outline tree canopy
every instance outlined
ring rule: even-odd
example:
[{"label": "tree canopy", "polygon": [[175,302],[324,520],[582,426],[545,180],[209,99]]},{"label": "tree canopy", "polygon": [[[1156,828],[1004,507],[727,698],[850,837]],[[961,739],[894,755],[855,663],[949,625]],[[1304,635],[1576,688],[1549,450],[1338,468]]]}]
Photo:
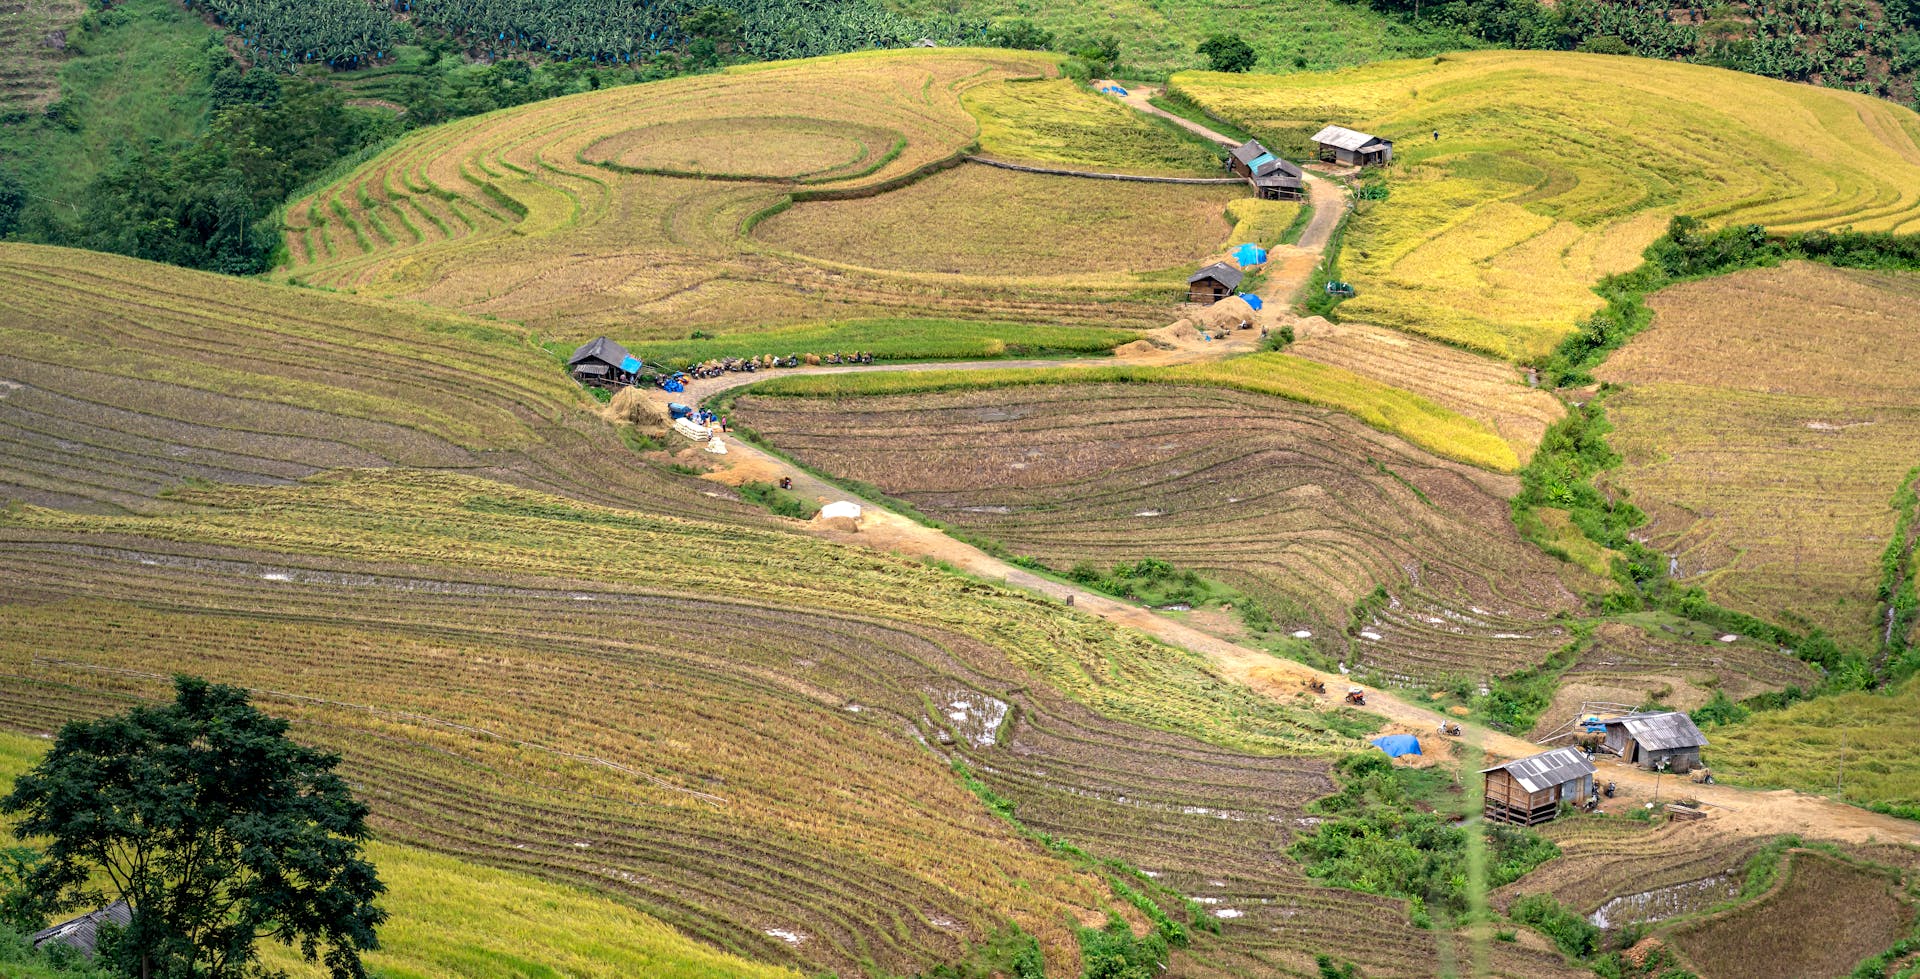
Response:
[{"label": "tree canopy", "polygon": [[1198,45],[1197,52],[1207,57],[1212,70],[1227,72],[1247,72],[1256,64],[1257,56],[1252,47],[1238,35],[1226,34],[1214,34]]},{"label": "tree canopy", "polygon": [[173,703],[65,725],[45,759],[17,780],[0,811],[18,818],[17,836],[50,838],[43,860],[26,875],[31,892],[48,908],[94,907],[122,898],[134,908],[131,927],[101,953],[128,973],[170,979],[235,979],[250,972],[260,938],[279,940],[324,965],[335,979],[365,977],[359,953],[377,946],[375,929],[387,916],[374,902],[385,889],[361,853],[368,810],[334,771],[339,757],[299,745],[286,737],[288,722],[257,710],[241,689],[179,676]]}]

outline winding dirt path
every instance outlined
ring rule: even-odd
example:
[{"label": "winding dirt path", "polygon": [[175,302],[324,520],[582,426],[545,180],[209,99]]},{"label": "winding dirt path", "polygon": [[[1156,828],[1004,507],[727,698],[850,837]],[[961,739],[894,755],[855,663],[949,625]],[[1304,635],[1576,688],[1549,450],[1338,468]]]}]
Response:
[{"label": "winding dirt path", "polygon": [[[1316,679],[1328,689],[1320,698],[1334,704],[1349,686],[1362,686],[1367,710],[1384,718],[1383,728],[1417,731],[1431,750],[1447,739],[1433,732],[1444,720],[1461,723],[1465,739],[1497,759],[1518,758],[1544,749],[1526,740],[1469,723],[1378,689],[1209,634],[1151,610],[1029,572],[821,480],[769,452],[723,434],[729,454],[704,457],[720,465],[709,477],[721,482],[791,477],[795,494],[821,502],[848,500],[863,507],[858,531],[841,530],[818,521],[801,526],[823,538],[902,556],[940,560],[974,576],[998,581],[1071,605],[1075,610],[1204,655],[1223,676],[1280,700],[1298,697]],[[1755,836],[1789,833],[1848,842],[1920,842],[1920,824],[1863,810],[1828,798],[1788,790],[1762,791],[1723,785],[1695,785],[1677,776],[1661,776],[1603,757],[1596,781],[1616,783],[1620,793],[1604,805],[1609,812],[1687,797],[1708,805],[1710,822],[1721,832]],[[1272,271],[1260,295],[1284,308],[1308,281],[1347,205],[1345,188],[1330,179],[1307,175],[1314,213],[1298,244],[1273,249]],[[659,401],[701,402],[717,394],[776,376],[909,370],[975,370],[1009,368],[1071,369],[1116,363],[1111,357],[1061,360],[1015,360],[807,367],[692,381],[685,395],[650,392]],[[1121,100],[1140,111],[1164,117],[1204,137],[1229,146],[1234,140],[1151,105],[1147,91],[1131,91]],[[1170,352],[1170,360],[1215,359],[1246,351],[1239,346],[1218,342]]]}]

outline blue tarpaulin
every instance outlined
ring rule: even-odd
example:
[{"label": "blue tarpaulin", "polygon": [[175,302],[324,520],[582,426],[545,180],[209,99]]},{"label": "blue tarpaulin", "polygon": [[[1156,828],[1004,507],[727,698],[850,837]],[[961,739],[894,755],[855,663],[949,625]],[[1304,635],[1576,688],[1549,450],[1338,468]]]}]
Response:
[{"label": "blue tarpaulin", "polygon": [[1397,757],[1408,754],[1422,754],[1418,740],[1413,735],[1389,735],[1374,739],[1371,743],[1385,752],[1389,757]]},{"label": "blue tarpaulin", "polygon": [[1263,263],[1267,260],[1267,251],[1253,242],[1240,244],[1233,252],[1233,257],[1236,263],[1243,269]]},{"label": "blue tarpaulin", "polygon": [[640,370],[642,363],[639,359],[631,355],[627,355],[623,360],[620,366],[621,370],[629,373],[633,373]]},{"label": "blue tarpaulin", "polygon": [[1259,296],[1252,294],[1241,293],[1240,296],[1252,310],[1259,311],[1263,306],[1263,302]]},{"label": "blue tarpaulin", "polygon": [[1267,164],[1275,162],[1278,158],[1269,152],[1257,157],[1248,163],[1249,171],[1257,175],[1261,168]]}]

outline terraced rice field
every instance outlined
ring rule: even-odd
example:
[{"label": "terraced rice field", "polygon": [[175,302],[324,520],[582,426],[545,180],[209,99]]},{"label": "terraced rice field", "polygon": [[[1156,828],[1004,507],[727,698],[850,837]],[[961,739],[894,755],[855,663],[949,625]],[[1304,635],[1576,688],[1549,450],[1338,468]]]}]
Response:
[{"label": "terraced rice field", "polygon": [[56,72],[65,50],[68,32],[87,8],[83,0],[13,0],[0,8],[0,112],[39,112],[59,95]]},{"label": "terraced rice field", "polygon": [[[736,402],[736,417],[783,450],[820,469],[875,485],[926,513],[1063,570],[1083,560],[1103,567],[1153,557],[1220,579],[1264,603],[1288,632],[1307,631],[1322,653],[1393,681],[1500,675],[1541,661],[1567,638],[1551,617],[1575,604],[1552,561],[1518,539],[1505,513],[1510,480],[1434,457],[1334,412],[1258,394],[1196,387],[1081,383],[857,398],[750,396]],[[1378,585],[1391,601],[1356,623],[1349,609]]]},{"label": "terraced rice field", "polygon": [[17,508],[0,522],[0,578],[9,604],[0,622],[0,725],[29,733],[165,692],[165,674],[182,668],[251,687],[304,738],[343,753],[387,840],[608,893],[722,950],[805,969],[910,971],[952,956],[1009,917],[1043,938],[1053,969],[1078,972],[1068,920],[1095,920],[1112,898],[1101,881],[1014,837],[960,789],[941,756],[963,757],[1035,827],[1144,866],[1181,888],[1245,913],[1191,953],[1205,975],[1244,974],[1245,962],[1307,963],[1330,926],[1367,920],[1376,971],[1431,943],[1391,903],[1313,886],[1279,855],[1306,802],[1331,790],[1324,757],[1354,744],[1338,717],[1264,700],[1210,672],[1201,660],[1032,599],[810,537],[593,508],[464,476],[390,472],[322,477],[294,487],[187,490],[173,515],[111,517]]},{"label": "terraced rice field", "polygon": [[1117,173],[1212,177],[1223,175],[1218,147],[1127,107],[1114,98],[1092,92],[1069,78],[1028,81],[1010,81],[974,87],[963,94],[962,104],[980,123],[980,148],[984,155],[1011,161]]},{"label": "terraced rice field", "polygon": [[1798,979],[1805,976],[1847,974],[1862,960],[1883,951],[1908,934],[1914,915],[1909,899],[1901,893],[1900,883],[1889,875],[1857,867],[1824,854],[1802,851],[1791,854],[1778,888],[1761,899],[1676,932],[1674,940],[1703,979]]},{"label": "terraced rice field", "polygon": [[1855,803],[1887,803],[1920,806],[1920,751],[1911,744],[1914,712],[1920,708],[1920,686],[1910,680],[1896,689],[1882,693],[1856,692],[1821,698],[1782,710],[1761,713],[1741,725],[1716,729],[1708,758],[1717,773],[1730,780],[1763,787],[1791,787],[1810,792],[1833,793]]},{"label": "terraced rice field", "polygon": [[1808,691],[1818,684],[1819,676],[1811,666],[1771,646],[1747,638],[1726,644],[1714,638],[1692,639],[1662,633],[1656,625],[1652,631],[1622,622],[1606,622],[1598,626],[1592,642],[1566,671],[1551,706],[1543,712],[1532,736],[1537,739],[1559,730],[1580,715],[1580,704],[1589,701],[1637,705],[1654,701],[1672,709],[1692,711],[1710,700],[1718,690],[1736,701],[1793,686]]},{"label": "terraced rice field", "polygon": [[283,288],[105,255],[26,245],[0,244],[0,284],[11,297],[0,316],[0,498],[85,510],[138,510],[186,482],[267,483],[292,481],[329,469],[398,466],[477,473],[588,500],[762,523],[755,510],[690,494],[694,481],[642,465],[610,428],[588,414],[586,398],[553,360],[516,328],[404,306]]},{"label": "terraced rice field", "polygon": [[[979,125],[961,103],[966,91],[1010,79],[1058,74],[1055,57],[1018,51],[887,51],[733,68],[725,72],[577,95],[459,121],[414,134],[352,173],[287,209],[289,266],[279,274],[308,282],[499,316],[569,339],[608,333],[624,341],[683,340],[694,330],[790,326],[866,318],[924,318],[1131,327],[1162,327],[1184,275],[1145,280],[1120,266],[1058,265],[1011,276],[928,272],[925,239],[873,267],[772,251],[746,234],[753,222],[788,204],[793,195],[866,196],[956,160],[979,138]],[[978,219],[1001,219],[1046,239],[1063,237],[1071,222],[1055,226],[1028,207],[973,201]],[[1152,214],[1119,214],[1111,203],[1103,208],[1114,240],[1140,241],[1127,223],[1162,229]],[[799,207],[854,209],[847,202]],[[896,191],[868,202],[885,208]]]},{"label": "terraced rice field", "polygon": [[1920,222],[1920,115],[1884,100],[1699,66],[1569,53],[1485,51],[1371,65],[1329,73],[1275,76],[1181,73],[1170,87],[1216,114],[1253,131],[1285,154],[1305,152],[1304,139],[1330,121],[1396,140],[1391,196],[1351,222],[1341,266],[1359,294],[1339,308],[1341,317],[1406,330],[1524,362],[1540,359],[1600,302],[1590,289],[1602,276],[1634,267],[1674,213],[1700,215],[1714,224],[1755,223],[1782,230],[1851,226],[1860,230],[1915,231]]},{"label": "terraced rice field", "polygon": [[1521,463],[1530,460],[1546,429],[1566,414],[1563,405],[1551,394],[1528,384],[1522,374],[1510,365],[1433,340],[1363,323],[1333,323],[1310,317],[1295,327],[1297,339],[1287,350],[1297,356],[1345,370],[1398,387],[1487,426],[1503,438]]},{"label": "terraced rice field", "polygon": [[1917,460],[1912,449],[1920,440],[1920,358],[1910,340],[1919,323],[1920,276],[1849,271],[1796,263],[1671,287],[1651,299],[1655,325],[1611,358],[1597,376],[1628,387],[1607,400],[1613,443],[1626,460],[1612,478],[1652,519],[1639,532],[1650,545],[1676,557],[1682,582],[1703,586],[1716,601],[1776,621],[1817,624],[1844,642],[1866,647],[1879,644],[1879,560],[1896,524],[1893,498]]},{"label": "terraced rice field", "polygon": [[1233,230],[1224,213],[1229,202],[1245,196],[1245,187],[1131,183],[1023,173],[974,164],[942,173],[875,198],[802,203],[757,225],[754,237],[767,245],[817,261],[894,271],[1000,277],[1067,277],[1085,273],[1144,274],[1173,271],[1182,284],[1192,265],[1219,251]]},{"label": "terraced rice field", "polygon": [[[798,979],[797,972],[720,953],[688,940],[661,922],[608,898],[582,890],[386,842],[372,842],[366,851],[388,889],[380,904],[391,916],[379,931],[381,948],[365,957],[369,968],[393,976],[461,975],[475,979],[508,979],[544,968],[564,968],[569,975],[605,979],[642,975],[673,979]],[[0,794],[44,753],[49,741],[0,732]],[[318,979],[328,974],[275,942],[261,946],[264,964],[302,979]],[[595,938],[590,947],[579,940],[582,928],[590,928]]]},{"label": "terraced rice field", "polygon": [[1558,819],[1539,830],[1560,847],[1563,854],[1494,894],[1494,904],[1503,907],[1522,894],[1545,893],[1584,915],[1595,913],[1612,899],[1729,874],[1740,878],[1747,860],[1766,842],[1759,838],[1731,836],[1717,830],[1710,821],[1647,823],[1616,816],[1598,817],[1583,816]]}]

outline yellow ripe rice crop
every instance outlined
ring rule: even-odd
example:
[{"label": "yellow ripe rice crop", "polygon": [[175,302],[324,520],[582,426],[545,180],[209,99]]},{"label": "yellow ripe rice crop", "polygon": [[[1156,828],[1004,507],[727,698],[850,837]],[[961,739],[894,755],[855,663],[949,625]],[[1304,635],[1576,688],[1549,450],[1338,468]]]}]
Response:
[{"label": "yellow ripe rice crop", "polygon": [[1860,804],[1885,803],[1920,807],[1920,748],[1913,743],[1913,719],[1920,708],[1920,685],[1910,680],[1891,691],[1848,693],[1823,697],[1776,711],[1759,712],[1744,723],[1711,729],[1712,744],[1704,757],[1720,777],[1759,787],[1789,787],[1815,793],[1837,793],[1843,799]]},{"label": "yellow ripe rice crop", "polygon": [[1613,356],[1596,375],[1626,387],[1605,402],[1615,430],[1609,439],[1626,460],[1614,478],[1651,520],[1641,532],[1649,545],[1676,557],[1682,583],[1702,586],[1718,602],[1771,620],[1818,625],[1842,641],[1864,648],[1879,644],[1879,562],[1899,516],[1891,504],[1915,463],[1920,429],[1920,360],[1911,341],[1920,324],[1920,276],[1850,271],[1803,262],[1672,286],[1649,299],[1654,325]]},{"label": "yellow ripe rice crop", "polygon": [[1497,471],[1511,472],[1520,466],[1514,449],[1487,425],[1421,397],[1341,368],[1278,353],[1265,353],[1215,363],[1159,367],[1093,366],[1071,370],[1018,368],[797,376],[778,378],[754,387],[755,393],[822,397],[923,392],[1030,385],[1121,382],[1214,386],[1276,396],[1345,412],[1374,428],[1399,436],[1439,455]]},{"label": "yellow ripe rice crop", "polygon": [[1225,217],[1234,227],[1228,242],[1229,247],[1244,243],[1255,243],[1267,248],[1276,245],[1293,226],[1305,206],[1304,202],[1264,200],[1255,198],[1240,198],[1229,203]]},{"label": "yellow ripe rice crop", "polygon": [[[583,339],[602,332],[627,341],[686,339],[692,333],[863,319],[971,320],[1131,327],[1162,327],[1179,285],[1169,274],[1147,282],[1117,266],[1054,261],[1020,275],[949,275],[868,255],[869,264],[804,257],[754,241],[753,226],[792,224],[777,213],[788,205],[856,214],[864,205],[909,212],[891,199],[926,191],[906,184],[959,161],[980,139],[980,127],[962,103],[968,91],[1013,79],[1057,75],[1057,56],[1000,50],[943,49],[936,51],[881,51],[753,66],[549,100],[422,130],[286,210],[289,263],[278,275],[319,285],[398,297],[521,322],[546,334]],[[1113,240],[1139,242],[1152,236],[1126,231],[1136,187],[1061,190],[1074,203],[1048,212],[970,199],[981,215],[1045,241],[1078,237],[1067,217],[1084,204],[1108,219]],[[966,248],[970,232],[961,226],[936,245]],[[1220,203],[1217,188],[1184,188],[1194,198]],[[914,255],[940,250],[919,238]],[[933,180],[984,180],[968,173]]]},{"label": "yellow ripe rice crop", "polygon": [[1341,262],[1359,294],[1340,308],[1342,317],[1403,329],[1522,361],[1541,358],[1600,302],[1588,289],[1601,277],[1638,265],[1640,252],[1676,213],[1700,216],[1717,225],[1752,222],[1783,231],[1850,226],[1859,230],[1920,231],[1920,115],[1875,98],[1694,65],[1578,53],[1485,51],[1379,64],[1327,73],[1272,76],[1182,73],[1172,85],[1190,100],[1259,134],[1284,155],[1306,155],[1305,137],[1331,122],[1396,140],[1390,197],[1352,219]]},{"label": "yellow ripe rice crop", "polygon": [[1204,176],[1221,176],[1220,156],[1208,143],[1128,108],[1112,97],[1089,91],[1073,80],[1063,78],[1033,81],[1009,81],[975,87],[962,96],[963,105],[980,121],[980,148],[987,156],[1019,162],[1117,173]]}]

